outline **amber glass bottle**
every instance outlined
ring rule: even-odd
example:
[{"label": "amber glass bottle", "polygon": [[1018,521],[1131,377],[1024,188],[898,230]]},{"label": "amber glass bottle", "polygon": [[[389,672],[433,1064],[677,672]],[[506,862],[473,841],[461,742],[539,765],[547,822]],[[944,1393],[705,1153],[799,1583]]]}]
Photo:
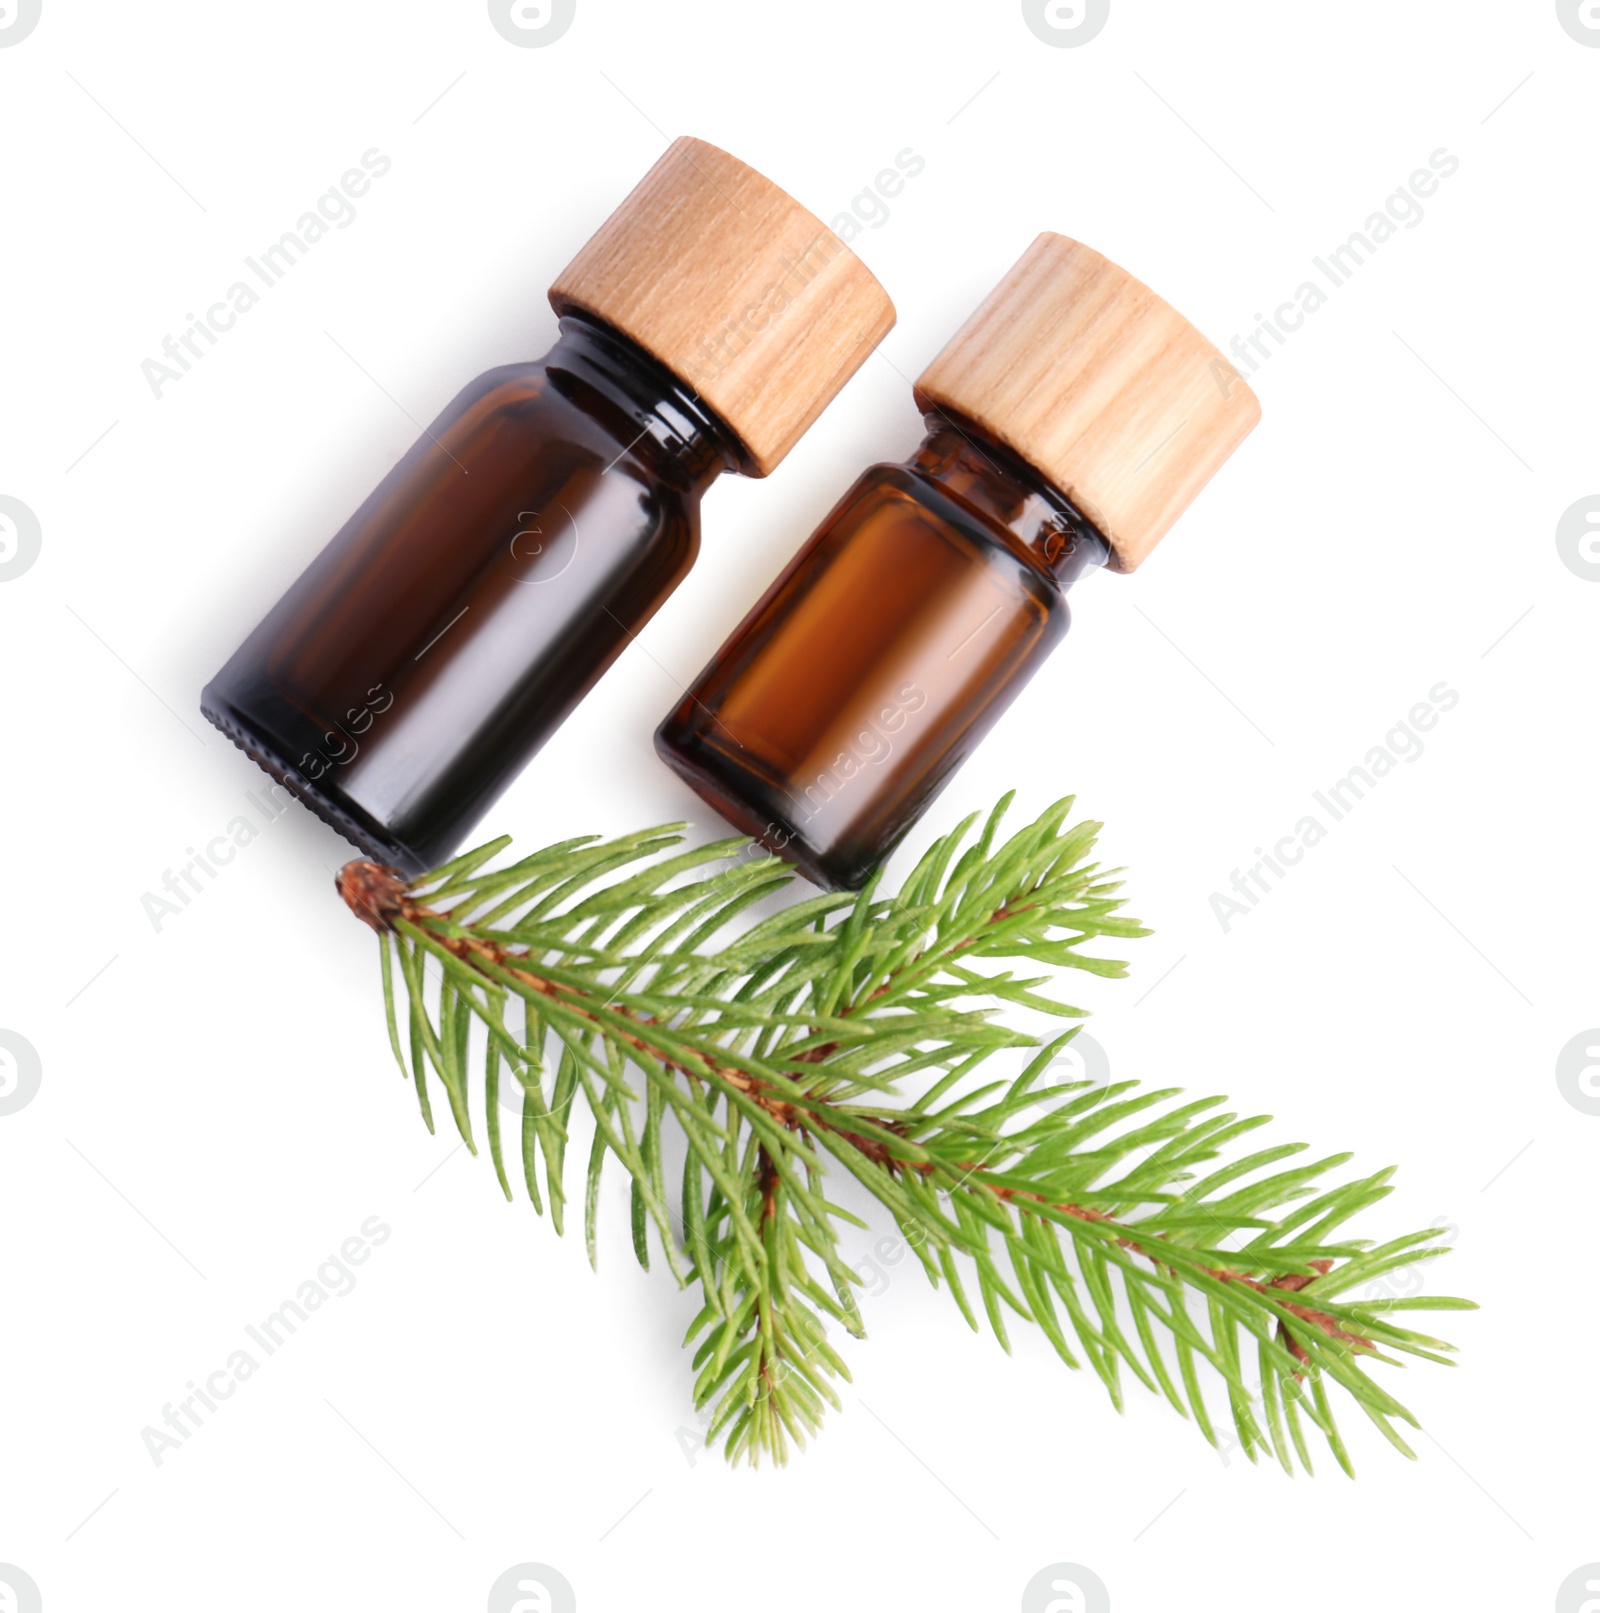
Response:
[{"label": "amber glass bottle", "polygon": [[202,694],[204,714],[328,822],[368,853],[413,875],[444,860],[688,572],[698,550],[700,495],[725,470],[764,475],[775,466],[890,326],[894,311],[881,287],[833,234],[763,176],[706,142],[678,140],[551,288],[560,337],[544,358],[488,371],[454,400],[270,612]]},{"label": "amber glass bottle", "polygon": [[861,476],[656,731],[658,754],[728,819],[826,887],[859,889],[958,769],[1069,628],[1066,590],[1088,567],[1133,570],[1260,417],[1257,401],[1220,354],[1167,304],[1100,254],[1058,235],[1042,235],[916,383],[928,435],[905,465],[877,465]]}]

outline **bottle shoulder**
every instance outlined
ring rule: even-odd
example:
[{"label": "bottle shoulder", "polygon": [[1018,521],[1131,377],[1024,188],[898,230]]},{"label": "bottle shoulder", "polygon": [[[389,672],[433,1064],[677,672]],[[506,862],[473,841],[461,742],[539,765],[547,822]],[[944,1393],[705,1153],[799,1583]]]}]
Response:
[{"label": "bottle shoulder", "polygon": [[692,505],[727,464],[702,444],[644,388],[637,397],[577,363],[559,346],[540,358],[501,365],[480,374],[462,387],[444,417],[491,429],[512,429],[597,456],[605,474],[651,487],[668,500]]},{"label": "bottle shoulder", "polygon": [[1066,610],[1065,589],[1039,555],[1015,532],[938,480],[905,463],[881,462],[868,467],[845,494],[829,521],[830,526],[852,508],[863,515],[870,507],[897,508],[905,518],[936,526],[945,535],[988,563],[1013,565],[1023,583],[1051,609]]},{"label": "bottle shoulder", "polygon": [[533,418],[549,415],[553,421],[561,411],[552,410],[548,377],[542,361],[534,360],[497,366],[474,377],[462,386],[445,410],[442,418],[446,420],[464,420],[470,417],[473,422],[486,422],[497,416],[522,414]]},{"label": "bottle shoulder", "polygon": [[476,376],[462,387],[433,428],[434,435],[499,441],[509,453],[547,458],[552,454],[570,462],[575,471],[587,462],[596,475],[637,486],[643,496],[666,504],[688,506],[698,502],[698,491],[669,458],[652,452],[646,428],[613,401],[580,384],[575,385],[548,357],[497,366]]}]

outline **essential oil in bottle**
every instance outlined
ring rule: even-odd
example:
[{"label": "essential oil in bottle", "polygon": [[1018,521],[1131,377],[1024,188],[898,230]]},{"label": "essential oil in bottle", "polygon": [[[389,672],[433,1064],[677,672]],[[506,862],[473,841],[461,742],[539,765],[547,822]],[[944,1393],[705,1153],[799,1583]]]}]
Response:
[{"label": "essential oil in bottle", "polygon": [[683,579],[698,552],[700,495],[725,470],[763,477],[778,464],[892,325],[895,311],[881,286],[835,234],[768,179],[714,146],[687,137],[674,144],[557,279],[550,292],[560,337],[544,358],[499,367],[472,381],[430,426],[204,690],[201,710],[248,754],[366,853],[413,875],[444,860]]},{"label": "essential oil in bottle", "polygon": [[723,816],[827,888],[861,888],[1069,630],[1068,589],[1087,568],[1133,571],[1258,421],[1260,405],[1229,362],[1184,318],[1132,276],[1090,248],[1060,235],[1042,234],[915,383],[928,434],[909,461],[870,467],[744,620],[656,732],[657,753]]}]

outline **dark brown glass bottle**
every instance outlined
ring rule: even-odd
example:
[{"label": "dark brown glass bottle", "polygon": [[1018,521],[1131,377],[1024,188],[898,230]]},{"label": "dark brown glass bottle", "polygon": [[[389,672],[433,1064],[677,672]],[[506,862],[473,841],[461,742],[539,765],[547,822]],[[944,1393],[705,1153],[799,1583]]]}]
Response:
[{"label": "dark brown glass bottle", "polygon": [[1084,570],[1105,563],[1108,546],[1090,524],[999,444],[932,414],[924,443],[906,464],[873,466],[853,486],[656,733],[658,752],[734,825],[785,856],[820,885],[858,889],[959,767],[1069,628],[1066,591]]},{"label": "dark brown glass bottle", "polygon": [[[698,551],[700,495],[724,470],[763,475],[779,461],[893,321],[892,308],[875,279],[818,221],[755,171],[703,142],[679,140],[555,283],[560,338],[544,358],[489,371],[464,389],[269,613],[202,693],[202,711],[257,761],[366,852],[413,875],[444,860],[686,575]],[[724,330],[764,295],[769,272],[787,275],[783,309],[735,341]]]},{"label": "dark brown glass bottle", "polygon": [[441,861],[564,719],[686,574],[699,548],[699,497],[713,479],[739,462],[738,446],[682,385],[616,333],[582,316],[569,315],[553,350],[539,361],[492,370],[466,387],[282,598],[203,692],[204,714],[368,852],[412,874]]},{"label": "dark brown glass bottle", "polygon": [[917,382],[928,436],[905,465],[875,465],[851,488],[657,730],[657,753],[728,820],[828,888],[861,888],[1069,630],[1066,592],[1086,568],[1134,569],[1260,416],[1254,397],[1205,338],[1137,280],[1078,242],[1043,235]]}]

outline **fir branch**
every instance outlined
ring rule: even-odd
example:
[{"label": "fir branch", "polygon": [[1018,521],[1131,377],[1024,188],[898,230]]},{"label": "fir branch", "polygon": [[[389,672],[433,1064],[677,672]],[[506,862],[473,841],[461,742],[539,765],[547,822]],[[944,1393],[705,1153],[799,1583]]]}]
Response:
[{"label": "fir branch", "polygon": [[[1120,1407],[1126,1374],[1162,1396],[1217,1444],[1197,1362],[1220,1379],[1241,1448],[1310,1470],[1306,1423],[1351,1470],[1326,1389],[1337,1385],[1401,1451],[1411,1414],[1367,1374],[1367,1361],[1448,1360],[1450,1345],[1395,1324],[1400,1310],[1470,1308],[1463,1300],[1371,1301],[1350,1291],[1443,1252],[1432,1230],[1377,1245],[1342,1234],[1345,1223],[1389,1193],[1388,1172],[1327,1186],[1345,1155],[1289,1166],[1301,1144],[1238,1152],[1233,1145],[1267,1121],[1131,1082],[1042,1084],[1075,1029],[1043,1042],[998,1020],[999,1004],[1070,1019],[1082,1014],[1054,994],[1062,968],[1120,977],[1126,966],[1084,948],[1147,933],[1123,912],[1116,876],[1090,860],[1099,824],[1068,825],[1069,799],[1001,842],[1007,799],[934,844],[897,895],[814,895],[740,929],[741,915],[791,882],[789,869],[738,839],[681,851],[677,828],[569,841],[495,869],[501,838],[413,882],[373,862],[349,863],[337,880],[347,904],[380,935],[391,1048],[432,1130],[431,1080],[438,1080],[462,1139],[474,1152],[468,1056],[482,1046],[484,1127],[499,1184],[511,1199],[497,1097],[502,1078],[522,1087],[521,1172],[530,1201],[564,1228],[567,1115],[580,1100],[594,1124],[583,1206],[591,1262],[603,1171],[614,1160],[630,1178],[634,1252],[647,1268],[654,1251],[702,1300],[691,1327],[696,1400],[731,1460],[779,1459],[816,1432],[847,1371],[829,1329],[865,1334],[840,1230],[866,1224],[828,1196],[829,1185],[851,1177],[887,1211],[931,1278],[977,1329],[978,1309],[1007,1348],[1006,1313],[1037,1324],[1070,1367],[1090,1366]],[[1032,1049],[1019,1075],[985,1080],[995,1054]],[[684,1166],[669,1185],[668,1139]]]}]

